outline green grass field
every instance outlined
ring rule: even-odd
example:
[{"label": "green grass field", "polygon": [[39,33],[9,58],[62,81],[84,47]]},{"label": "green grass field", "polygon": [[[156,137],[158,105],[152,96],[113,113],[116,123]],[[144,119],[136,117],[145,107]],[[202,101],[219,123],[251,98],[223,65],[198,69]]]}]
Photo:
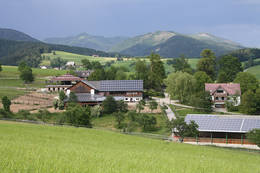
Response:
[{"label": "green grass field", "polygon": [[[165,135],[169,135],[170,134],[168,128],[167,130],[166,123],[167,117],[162,114],[157,114],[149,113],[145,115],[152,116],[154,116],[156,119],[157,123],[155,129],[148,132],[155,134]],[[116,124],[115,117],[112,115],[105,115],[105,116],[98,118],[93,119],[93,125],[94,127],[103,128],[107,129],[116,130]],[[142,128],[140,126],[133,129],[132,128],[132,132],[142,132]],[[128,122],[128,120],[125,120],[124,123]]]},{"label": "green grass field", "polygon": [[[79,65],[81,64],[81,60],[84,59],[88,59],[92,61],[94,60],[98,61],[102,64],[105,64],[105,62],[113,60],[116,60],[116,58],[106,57],[95,57],[83,55],[75,54],[67,52],[59,51],[55,51],[55,54],[57,55],[53,55],[53,53],[46,53],[42,54],[43,56],[48,57],[51,59],[59,57],[68,61],[73,61],[77,64]],[[46,60],[44,61],[43,61],[41,65],[49,65],[50,63],[50,61]]]},{"label": "green grass field", "polygon": [[260,80],[260,65],[256,66],[254,66],[249,68],[248,70],[247,68],[247,72],[248,72],[256,76],[257,79]]},{"label": "green grass field", "polygon": [[[48,57],[51,59],[59,57],[68,61],[74,61],[76,64],[81,65],[81,60],[84,59],[88,59],[91,61],[98,61],[102,64],[104,65],[106,62],[111,61],[115,61],[114,66],[123,66],[127,68],[132,72],[134,69],[134,68],[130,66],[130,65],[139,59],[143,60],[146,58],[124,58],[124,61],[116,61],[116,58],[108,57],[95,57],[83,55],[76,54],[60,51],[55,51],[56,55],[53,55],[53,53],[46,53],[42,54],[43,56]],[[162,59],[165,64],[165,69],[168,74],[174,70],[172,66],[166,64],[166,61],[169,59]],[[199,59],[189,59],[189,62],[190,64],[193,69],[196,69],[196,65]],[[43,65],[50,65],[50,60],[45,60],[40,64]],[[149,61],[148,59],[147,62]]]},{"label": "green grass field", "polygon": [[12,99],[18,96],[22,95],[27,91],[23,90],[17,88],[40,88],[45,86],[45,80],[44,78],[48,76],[58,76],[64,74],[66,74],[66,70],[57,70],[51,69],[45,70],[37,68],[33,68],[33,73],[35,76],[35,80],[33,83],[29,84],[24,84],[24,83],[19,77],[20,74],[17,66],[2,66],[2,70],[0,73],[0,98],[2,98],[2,96],[7,96]]},{"label": "green grass field", "polygon": [[0,121],[0,170],[4,173],[64,173],[155,173],[236,173],[256,173],[260,172],[260,157],[259,153],[252,153],[244,151],[225,149],[203,146],[195,146],[170,142],[120,134],[114,132],[91,129],[68,127],[59,127],[55,126],[26,124]]}]

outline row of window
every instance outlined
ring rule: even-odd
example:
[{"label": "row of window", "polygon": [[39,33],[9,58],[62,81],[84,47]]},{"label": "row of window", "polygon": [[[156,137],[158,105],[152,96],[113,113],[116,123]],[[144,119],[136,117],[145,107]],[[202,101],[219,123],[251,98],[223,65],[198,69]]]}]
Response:
[{"label": "row of window", "polygon": [[217,97],[214,99],[219,100],[225,100],[225,97]]}]

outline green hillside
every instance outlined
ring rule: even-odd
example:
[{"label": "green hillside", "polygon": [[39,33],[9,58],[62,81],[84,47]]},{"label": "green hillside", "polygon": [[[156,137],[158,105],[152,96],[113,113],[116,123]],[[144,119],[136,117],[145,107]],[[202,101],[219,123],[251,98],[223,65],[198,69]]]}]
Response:
[{"label": "green hillside", "polygon": [[200,57],[200,52],[204,49],[211,49],[215,52],[217,56],[227,53],[231,51],[243,48],[242,46],[238,44],[228,40],[211,35],[207,33],[203,33],[192,35],[186,35],[168,31],[157,31],[157,32],[145,34],[146,35],[137,36],[126,40],[119,44],[114,46],[110,51],[114,51],[133,56],[143,56],[148,55],[152,52],[157,53],[164,57],[179,57],[182,53],[188,57]]},{"label": "green hillside", "polygon": [[91,56],[93,55],[97,55],[103,57],[109,57],[114,56],[116,55],[112,53],[108,53],[91,49],[78,47],[74,47],[61,45],[48,44],[40,42],[34,42],[14,41],[10,40],[0,39],[0,61],[2,64],[9,65],[16,65],[22,60],[26,60],[26,58],[30,58],[35,60],[40,59],[40,55],[43,53],[49,53],[52,51],[63,51],[85,55]]},{"label": "green hillside", "polygon": [[35,80],[33,83],[29,84],[24,84],[24,83],[19,77],[20,74],[17,66],[2,66],[2,70],[0,73],[0,98],[4,97],[2,96],[7,96],[11,99],[24,94],[28,91],[27,90],[26,88],[30,89],[34,89],[43,87],[47,84],[45,84],[46,77],[51,76],[58,76],[64,74],[66,74],[67,70],[57,70],[51,69],[45,70],[37,68],[32,68],[33,72],[35,76]]},{"label": "green hillside", "polygon": [[242,49],[233,51],[227,55],[231,55],[240,59],[240,61],[249,61],[247,60],[251,58],[254,59],[260,58],[260,49],[256,48],[244,48],[246,49]]},{"label": "green hillside", "polygon": [[81,173],[85,172],[106,173],[134,173],[138,172],[147,173],[156,173],[160,172],[165,173],[179,173],[183,172],[188,173],[202,172],[227,173],[236,173],[240,172],[247,173],[256,173],[260,171],[260,155],[257,153],[252,153],[235,150],[222,149],[204,146],[195,146],[145,138],[125,135],[113,132],[91,129],[68,127],[62,127],[43,125],[35,125],[0,121],[0,134],[1,138],[0,143],[0,171],[6,173],[12,173],[16,172],[23,173],[33,172],[42,173]]},{"label": "green hillside", "polygon": [[103,51],[107,51],[113,47],[113,45],[117,44],[127,39],[127,37],[112,37],[96,36],[90,35],[86,33],[81,33],[81,34],[74,36],[67,37],[63,38],[48,38],[44,40],[45,42],[55,44],[59,44],[73,46],[89,48]]},{"label": "green hillside", "polygon": [[22,32],[18,31],[12,29],[0,28],[0,39],[3,39],[17,41],[21,41],[36,42],[40,42],[37,39],[33,38],[30,36]]},{"label": "green hillside", "polygon": [[251,68],[246,69],[246,71],[256,76],[259,81],[260,79],[260,65],[256,65],[258,66],[249,67]]},{"label": "green hillside", "polygon": [[[49,57],[51,59],[59,57],[68,61],[73,61],[77,64],[81,64],[81,60],[84,59],[89,59],[91,61],[98,61],[102,64],[105,64],[105,62],[114,60],[115,62],[116,58],[110,57],[96,57],[85,55],[73,53],[61,51],[55,51],[55,54],[51,53],[43,53],[42,56]],[[48,60],[44,60],[41,65],[49,65],[50,63],[50,61]]]},{"label": "green hillside", "polygon": [[154,46],[149,46],[141,44],[137,44],[131,47],[120,52],[120,53],[125,54],[127,54],[135,56],[141,56],[148,55],[152,52],[158,53],[159,54],[164,57],[178,57],[183,54],[184,55],[188,57],[199,57],[202,50],[205,49],[210,49],[215,52],[217,56],[224,54],[233,50],[241,48],[242,47],[236,46],[226,46],[230,44],[226,43],[225,44],[220,42],[218,43],[214,41],[209,40],[192,38],[192,37],[184,35],[178,34],[159,44]]}]

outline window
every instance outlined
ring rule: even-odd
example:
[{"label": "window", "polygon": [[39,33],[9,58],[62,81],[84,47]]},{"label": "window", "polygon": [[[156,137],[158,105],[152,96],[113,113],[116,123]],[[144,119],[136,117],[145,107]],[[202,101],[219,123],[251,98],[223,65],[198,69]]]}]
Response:
[{"label": "window", "polygon": [[224,96],[223,98],[222,96],[222,100],[225,100]]},{"label": "window", "polygon": [[216,101],[217,100],[220,98],[216,97]]},{"label": "window", "polygon": [[223,91],[224,90],[221,89],[217,90],[217,93],[223,93]]}]

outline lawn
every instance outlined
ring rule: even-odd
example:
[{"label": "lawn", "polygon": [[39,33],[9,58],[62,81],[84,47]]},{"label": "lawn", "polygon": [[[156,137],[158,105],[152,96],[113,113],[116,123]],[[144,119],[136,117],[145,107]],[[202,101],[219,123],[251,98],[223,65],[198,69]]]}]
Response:
[{"label": "lawn", "polygon": [[[116,123],[115,119],[113,115],[105,115],[102,117],[98,118],[94,118],[93,121],[93,126],[97,128],[101,128],[113,130],[116,130]],[[149,113],[148,116],[152,116],[156,117],[157,124],[154,130],[149,131],[149,133],[165,135],[169,135],[169,131],[166,126],[166,123],[167,117],[161,114],[153,114]],[[138,126],[134,128],[132,132],[143,132],[141,127],[139,126]],[[127,121],[126,119],[124,123],[128,123],[128,119]]]},{"label": "lawn", "polygon": [[[59,57],[68,61],[73,61],[80,66],[82,58],[83,59],[88,59],[92,61],[98,61],[102,64],[105,64],[105,62],[113,60],[116,60],[116,58],[108,57],[95,57],[83,55],[76,54],[62,51],[55,51],[55,55],[52,54],[54,53],[46,53],[42,54],[43,56],[48,57],[51,59]],[[48,65],[51,63],[47,60],[44,60],[41,65]]]},{"label": "lawn", "polygon": [[248,68],[246,72],[250,73],[256,76],[257,79],[260,80],[260,65],[255,66],[249,68],[249,70]]},{"label": "lawn", "polygon": [[251,153],[244,151],[233,150],[202,146],[196,146],[185,144],[174,143],[165,141],[126,135],[109,131],[91,129],[68,127],[59,127],[55,126],[26,124],[0,121],[0,170],[4,173],[12,173],[16,172],[23,173],[81,173],[85,172],[106,173],[156,173],[160,172],[165,173],[207,173],[211,172],[218,173],[236,173],[240,172],[247,173],[256,173],[260,172],[260,155],[257,153]]},{"label": "lawn", "polygon": [[[147,58],[124,58],[124,61],[116,61],[116,58],[108,57],[95,57],[83,55],[76,54],[60,51],[55,51],[55,55],[52,54],[54,53],[45,53],[41,55],[45,55],[43,56],[48,57],[51,59],[59,57],[68,61],[74,61],[76,64],[81,65],[81,60],[84,59],[88,59],[91,61],[98,61],[102,64],[104,65],[106,62],[114,60],[116,62],[112,65],[119,66],[123,66],[128,68],[130,72],[131,71],[134,71],[134,68],[130,65],[133,64],[138,59],[143,60]],[[165,69],[168,74],[174,70],[172,66],[171,65],[167,65],[166,62],[169,59],[162,59],[165,64]],[[196,65],[199,59],[189,59],[188,61],[193,69],[196,69]],[[48,60],[44,60],[41,65],[50,65],[50,61]],[[147,61],[148,62],[149,62],[148,58]]]},{"label": "lawn", "polygon": [[[58,76],[64,74],[66,74],[67,70],[62,70],[48,69],[32,68],[34,74],[36,78],[40,78],[50,76]],[[0,73],[0,79],[3,78],[13,78],[18,79],[20,74],[20,73],[17,66],[2,66],[2,71]]]},{"label": "lawn", "polygon": [[32,68],[33,72],[35,76],[35,80],[33,83],[29,84],[24,84],[24,83],[19,77],[20,74],[17,66],[2,66],[2,70],[0,73],[0,98],[2,98],[2,96],[7,96],[12,99],[13,98],[17,97],[24,94],[27,91],[19,89],[20,88],[41,88],[45,86],[45,77],[50,76],[58,76],[64,74],[66,74],[66,70],[57,70],[51,69],[45,70],[37,68]]},{"label": "lawn", "polygon": [[[177,113],[178,116],[183,117],[184,117],[188,114],[216,114],[216,112],[210,112],[212,113],[205,112],[201,110],[201,111],[194,109],[188,108],[178,107],[180,106],[169,105],[172,110]],[[219,111],[217,114],[221,114]]]}]

